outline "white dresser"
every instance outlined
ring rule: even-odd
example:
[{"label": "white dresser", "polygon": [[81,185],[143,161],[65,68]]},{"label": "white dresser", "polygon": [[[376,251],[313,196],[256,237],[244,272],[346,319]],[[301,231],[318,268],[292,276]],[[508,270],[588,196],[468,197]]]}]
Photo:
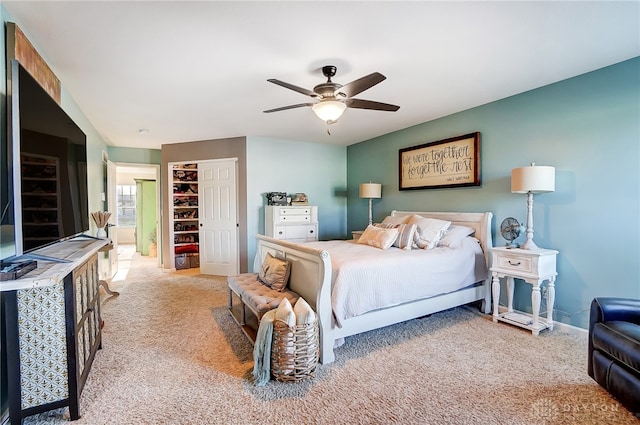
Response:
[{"label": "white dresser", "polygon": [[278,239],[288,240],[294,242],[318,241],[318,223],[317,206],[265,206],[265,235]]}]

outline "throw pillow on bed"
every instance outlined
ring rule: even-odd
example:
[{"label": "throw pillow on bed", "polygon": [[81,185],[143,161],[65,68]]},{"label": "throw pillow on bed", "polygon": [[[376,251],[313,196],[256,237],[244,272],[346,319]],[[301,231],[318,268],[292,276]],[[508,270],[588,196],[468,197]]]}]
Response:
[{"label": "throw pillow on bed", "polygon": [[452,248],[456,248],[460,246],[463,239],[468,236],[475,234],[475,229],[465,226],[459,225],[455,225],[451,224],[440,241],[438,241],[437,246],[442,246]]},{"label": "throw pillow on bed", "polygon": [[359,244],[364,244],[385,250],[392,246],[398,235],[398,229],[396,228],[387,229],[378,227],[369,224],[357,242]]},{"label": "throw pillow on bed", "polygon": [[264,259],[258,275],[259,280],[273,289],[279,291],[284,291],[287,285],[290,273],[290,262],[274,257],[268,252]]},{"label": "throw pillow on bed", "polygon": [[377,223],[373,225],[381,228],[398,228],[398,235],[393,243],[393,246],[406,250],[411,250],[412,248],[414,236],[417,226],[414,224],[395,224],[390,222],[386,223],[384,221],[381,223]]},{"label": "throw pillow on bed", "polygon": [[427,218],[417,215],[412,215],[409,223],[418,225],[414,237],[414,244],[416,248],[425,249],[430,249],[434,248],[439,240],[443,237],[445,232],[451,224],[451,222],[432,218]]}]

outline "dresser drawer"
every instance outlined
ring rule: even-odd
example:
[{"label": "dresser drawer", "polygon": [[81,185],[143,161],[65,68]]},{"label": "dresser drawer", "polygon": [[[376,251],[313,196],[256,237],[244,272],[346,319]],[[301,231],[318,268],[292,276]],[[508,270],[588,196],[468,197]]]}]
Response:
[{"label": "dresser drawer", "polygon": [[279,222],[284,223],[310,223],[311,219],[310,215],[291,215],[287,216],[282,214],[279,218]]},{"label": "dresser drawer", "polygon": [[496,266],[503,270],[507,271],[511,271],[523,273],[532,273],[534,268],[531,257],[524,256],[513,254],[508,255],[496,254],[494,260]]},{"label": "dresser drawer", "polygon": [[317,240],[317,225],[313,224],[314,225],[289,225],[275,226],[275,238],[279,239],[283,239],[301,241],[306,241]]},{"label": "dresser drawer", "polygon": [[281,207],[283,208],[279,208],[279,214],[282,216],[289,216],[306,215],[310,215],[311,213],[311,208],[304,208],[296,207],[298,208],[293,208]]}]

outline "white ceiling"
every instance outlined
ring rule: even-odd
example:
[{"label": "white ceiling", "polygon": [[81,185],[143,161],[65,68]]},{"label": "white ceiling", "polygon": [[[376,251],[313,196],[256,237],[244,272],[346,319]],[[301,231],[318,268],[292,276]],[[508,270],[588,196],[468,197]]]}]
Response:
[{"label": "white ceiling", "polygon": [[[435,2],[384,2],[272,1],[244,2],[128,1],[124,2],[92,1],[3,1],[4,6],[39,51],[106,142],[114,146],[160,148],[161,144],[242,136],[251,136],[348,145],[578,75],[640,55],[640,2],[587,1]],[[309,107],[267,114],[262,110],[310,101],[308,97],[265,81],[272,77],[309,89],[325,80],[319,69],[328,63],[339,67],[334,81],[343,84],[378,70],[388,79],[356,97],[400,105],[398,113],[349,109],[327,135],[327,125],[315,117]],[[140,128],[150,129],[147,135],[138,134]]]}]

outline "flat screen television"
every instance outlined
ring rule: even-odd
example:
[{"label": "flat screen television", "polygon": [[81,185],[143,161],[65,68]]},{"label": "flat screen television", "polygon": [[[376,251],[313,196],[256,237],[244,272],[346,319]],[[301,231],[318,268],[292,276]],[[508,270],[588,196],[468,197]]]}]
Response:
[{"label": "flat screen television", "polygon": [[12,63],[9,120],[8,157],[11,181],[8,190],[11,194],[14,233],[15,256],[19,257],[37,249],[82,233],[89,229],[89,221],[87,187],[87,167],[86,136],[60,106],[15,59]]}]

